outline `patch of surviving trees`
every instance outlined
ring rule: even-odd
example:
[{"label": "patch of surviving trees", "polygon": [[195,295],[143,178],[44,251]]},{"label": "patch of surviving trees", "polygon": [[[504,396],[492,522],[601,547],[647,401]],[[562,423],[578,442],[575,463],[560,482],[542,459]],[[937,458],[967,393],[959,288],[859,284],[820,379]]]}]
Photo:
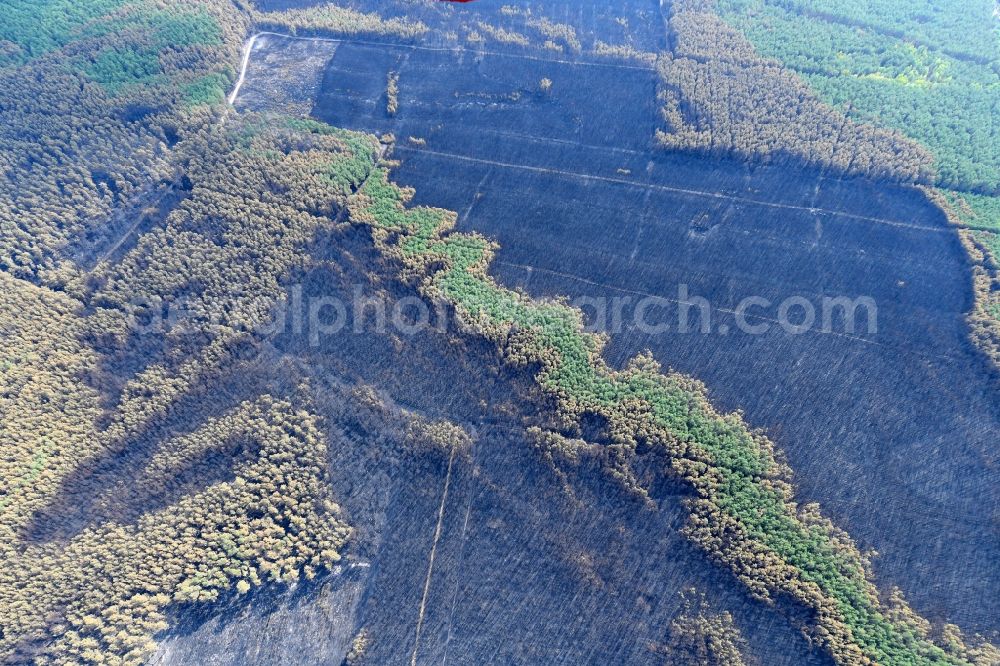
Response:
[{"label": "patch of surviving trees", "polygon": [[208,103],[220,101],[230,82],[247,23],[226,0],[197,1],[181,0],[165,8],[154,2],[127,3],[122,0],[103,0],[93,3],[21,0],[4,5],[4,22],[0,32],[0,118],[0,270],[39,283],[59,285],[71,270],[60,254],[66,244],[102,227],[118,204],[176,175],[171,147],[214,112]]},{"label": "patch of surviving trees", "polygon": [[929,150],[934,157],[934,181],[938,186],[994,194],[1000,193],[1000,132],[993,121],[1000,103],[1000,42],[997,38],[995,3],[991,0],[946,0],[928,5],[894,1],[833,3],[828,0],[719,0],[715,7],[724,20],[742,32],[764,57],[774,58],[798,74],[826,102],[844,110],[853,119],[900,131]]},{"label": "patch of surviving trees", "polygon": [[897,132],[850,120],[845,114],[830,107],[801,80],[777,62],[762,58],[742,35],[719,18],[705,0],[677,0],[670,4],[668,22],[673,52],[663,54],[656,65],[662,82],[660,92],[665,129],[657,133],[658,144],[669,149],[695,150],[765,160],[793,159],[812,166],[826,168],[847,174],[906,181],[928,182],[932,176],[930,153]]},{"label": "patch of surviving trees", "polygon": [[927,197],[944,211],[948,219],[959,228],[959,236],[972,264],[972,275],[975,304],[968,316],[973,341],[990,359],[996,367],[1000,369],[1000,233],[996,230],[1000,224],[1000,201],[995,198],[928,189]]},{"label": "patch of surviving trees", "polygon": [[[167,606],[210,601],[264,584],[312,577],[336,563],[349,533],[328,490],[326,442],[305,397],[260,395],[200,424],[175,420],[180,405],[194,396],[210,401],[209,391],[222,375],[236,372],[256,343],[255,329],[267,318],[281,292],[279,280],[304,259],[301,250],[320,225],[330,225],[354,175],[339,171],[336,155],[341,145],[327,140],[324,165],[302,160],[304,151],[323,138],[279,139],[260,144],[253,123],[204,127],[188,148],[203,158],[191,163],[192,195],[171,213],[164,229],[150,232],[116,265],[100,264],[92,275],[69,278],[59,293],[0,272],[5,285],[1,316],[6,330],[0,390],[3,402],[0,521],[1,656],[15,660],[141,663],[153,647],[152,636],[164,629]],[[172,488],[194,489],[162,508],[153,508],[131,520],[95,505],[103,519],[69,529],[65,539],[28,539],[29,526],[38,520],[61,521],[49,508],[63,493],[101,495],[103,489],[86,486],[107,476],[88,473],[102,460],[138,455],[146,462],[119,489],[135,482],[149,496],[177,497]],[[135,303],[181,301],[191,314],[184,330],[150,331],[168,349],[162,361],[147,364],[110,396],[99,393],[105,359],[129,347]],[[231,459],[231,477],[196,486],[205,459]]]}]

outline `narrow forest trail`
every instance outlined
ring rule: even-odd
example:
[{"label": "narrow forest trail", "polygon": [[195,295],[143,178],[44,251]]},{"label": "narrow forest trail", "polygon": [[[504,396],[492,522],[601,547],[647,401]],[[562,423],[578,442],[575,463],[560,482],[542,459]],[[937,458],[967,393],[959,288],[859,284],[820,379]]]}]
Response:
[{"label": "narrow forest trail", "polygon": [[426,577],[416,625],[414,645],[411,661],[411,666],[416,666],[418,658],[419,645],[433,576],[433,571],[437,548],[442,532],[445,512],[454,462],[457,448],[452,447],[443,489],[432,546],[429,557],[428,568]]},{"label": "narrow forest trail", "polygon": [[[610,290],[627,295],[656,299],[676,305],[687,305],[689,301],[668,297],[655,293],[622,287],[611,283],[601,283],[573,273],[553,270],[538,266],[505,261],[496,261],[498,265],[519,269],[529,272],[539,272],[579,283]],[[951,363],[959,361],[957,357],[941,354],[929,354],[901,345],[883,343],[863,336],[842,331],[826,330],[819,328],[812,328],[804,332],[808,334],[829,335],[868,345],[892,349],[900,354],[909,355],[925,361],[932,359]],[[716,306],[713,310],[730,316],[743,318],[748,322],[753,321],[773,326],[788,325],[780,319],[737,309]]]},{"label": "narrow forest trail", "polygon": [[253,48],[258,38],[265,33],[256,33],[247,40],[244,45],[241,65],[239,75],[234,87],[227,100],[229,106],[233,105],[245,80]]},{"label": "narrow forest trail", "polygon": [[607,176],[602,176],[566,170],[504,162],[473,157],[453,153],[397,146],[397,149],[490,166],[513,169],[577,179],[626,185],[638,188],[669,192],[781,210],[788,210],[857,220],[933,233],[950,233],[953,227],[943,226],[929,226],[820,208],[766,201],[754,198],[696,189],[676,187]]}]

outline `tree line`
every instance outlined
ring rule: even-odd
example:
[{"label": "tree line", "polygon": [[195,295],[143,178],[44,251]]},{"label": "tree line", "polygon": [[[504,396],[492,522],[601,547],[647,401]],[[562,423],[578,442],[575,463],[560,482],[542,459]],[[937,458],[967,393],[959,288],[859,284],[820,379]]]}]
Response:
[{"label": "tree line", "polygon": [[761,58],[745,38],[706,9],[705,3],[675,2],[668,22],[675,48],[660,58],[657,67],[661,81],[660,97],[665,128],[657,132],[658,144],[667,149],[694,150],[770,161],[793,160],[847,174],[886,179],[925,182],[932,176],[930,153],[898,133],[855,122],[823,102],[810,88],[778,63]]},{"label": "tree line", "polygon": [[979,0],[967,3],[949,0],[931,5],[898,1],[833,3],[828,0],[718,0],[715,10],[726,22],[739,30],[763,56],[774,58],[801,76],[825,102],[845,112],[850,119],[901,132],[922,145],[933,155],[937,186],[995,194],[1000,193],[1000,132],[993,121],[1000,109],[1000,41],[997,37],[994,2]]}]

